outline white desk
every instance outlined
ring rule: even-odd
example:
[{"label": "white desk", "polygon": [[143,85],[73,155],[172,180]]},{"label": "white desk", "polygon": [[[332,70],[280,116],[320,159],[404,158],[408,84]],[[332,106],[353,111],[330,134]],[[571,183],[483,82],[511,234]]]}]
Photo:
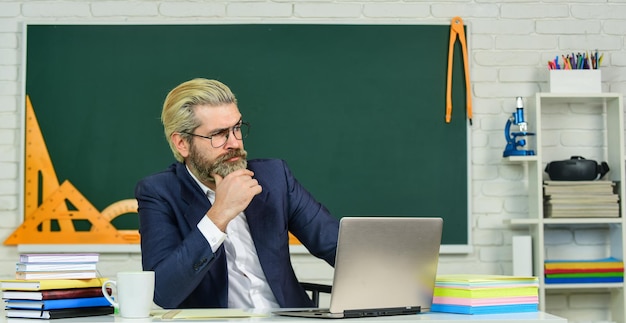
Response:
[{"label": "white desk", "polygon": [[[347,323],[404,323],[418,321],[432,321],[438,323],[461,323],[465,322],[480,323],[493,323],[497,322],[512,323],[531,323],[535,322],[546,323],[567,323],[566,319],[542,312],[533,312],[531,313],[493,314],[485,315],[470,315],[439,313],[425,313],[414,315],[408,315],[362,318],[354,318],[339,320],[335,320],[308,318],[298,318],[270,315],[263,317],[220,319],[194,320],[162,320],[153,318],[141,319],[124,319],[118,316],[109,315],[80,318],[45,320],[38,320],[42,322],[61,323],[103,323],[107,322],[114,323],[120,322],[127,323],[177,322],[203,323],[215,323],[219,322],[264,323],[272,322],[287,323],[319,322],[320,323],[338,322]],[[2,317],[8,323],[33,323],[39,321],[31,319],[17,319]]]}]

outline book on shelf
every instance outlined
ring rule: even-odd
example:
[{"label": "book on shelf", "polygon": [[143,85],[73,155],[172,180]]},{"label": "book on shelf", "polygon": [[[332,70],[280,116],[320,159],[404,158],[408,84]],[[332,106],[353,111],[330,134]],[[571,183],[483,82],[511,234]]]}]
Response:
[{"label": "book on shelf", "polygon": [[545,277],[545,284],[581,284],[602,283],[623,283],[623,277]]},{"label": "book on shelf", "polygon": [[55,319],[68,318],[81,317],[105,315],[114,314],[114,308],[110,306],[102,306],[100,307],[89,307],[73,308],[49,310],[36,310],[14,309],[7,309],[5,310],[7,318],[21,318],[44,319]]},{"label": "book on shelf", "polygon": [[34,309],[41,310],[62,309],[67,308],[90,307],[111,306],[110,302],[103,296],[98,297],[76,298],[44,300],[29,300],[7,299],[5,301],[6,308],[11,309]]},{"label": "book on shelf", "polygon": [[590,189],[592,190],[582,188],[578,189],[579,188],[567,187],[544,187],[543,192],[545,196],[556,195],[563,196],[568,195],[573,197],[580,196],[589,196],[593,197],[598,196],[614,195],[613,188],[607,189]]},{"label": "book on shelf", "polygon": [[575,208],[554,208],[550,206],[544,206],[544,216],[547,218],[614,218],[619,217],[619,208],[615,209],[608,208],[581,208],[583,207]]},{"label": "book on shelf", "polygon": [[[620,216],[620,200],[618,194],[615,194],[613,190],[614,182],[606,181],[546,181],[544,187],[544,216],[548,218],[612,218]],[[595,189],[600,188],[605,190],[602,193]]]},{"label": "book on shelf", "polygon": [[612,187],[615,186],[615,182],[607,180],[599,180],[567,181],[545,180],[543,185],[552,186],[564,186],[587,187],[595,187],[608,186]]},{"label": "book on shelf", "polygon": [[619,211],[619,204],[615,203],[610,204],[545,204],[544,206],[550,209],[555,210],[564,210],[595,211]]},{"label": "book on shelf", "polygon": [[624,262],[614,257],[605,257],[607,258],[589,259],[585,260],[579,259],[572,259],[574,260],[567,259],[561,260],[553,259],[545,260],[544,267],[548,269],[588,269],[603,268],[615,269],[619,271],[623,271],[624,267]]},{"label": "book on shelf", "polygon": [[55,279],[92,279],[98,277],[98,272],[94,270],[89,271],[55,271],[43,272],[33,271],[27,272],[17,271],[15,275],[17,280]]},{"label": "book on shelf", "polygon": [[[98,297],[103,296],[101,287],[90,287],[86,288],[78,288],[58,289],[34,291],[26,291],[6,290],[2,291],[2,298],[7,299],[43,300],[88,297]],[[112,290],[108,287],[107,290],[108,294],[111,295]]]},{"label": "book on shelf", "polygon": [[109,278],[93,278],[91,279],[51,279],[29,280],[22,280],[18,279],[10,280],[0,280],[0,290],[28,290],[32,291],[58,289],[76,288],[99,287]]},{"label": "book on shelf", "polygon": [[610,195],[615,194],[615,182],[609,181],[544,181],[543,189],[544,195],[561,194],[593,195],[604,194]]},{"label": "book on shelf", "polygon": [[598,277],[598,278],[619,277],[623,279],[624,275],[623,271],[619,272],[595,272],[573,273],[560,273],[550,274],[546,273],[546,278],[581,278],[579,279]]},{"label": "book on shelf", "polygon": [[595,283],[619,283],[623,282],[624,272],[624,262],[612,256],[607,258],[587,260],[546,260],[544,264],[545,284],[572,284]]},{"label": "book on shelf", "polygon": [[58,263],[79,262],[77,263],[92,262],[99,262],[99,253],[30,253],[28,254],[20,254],[19,259],[19,263],[52,263],[50,262]]},{"label": "book on shelf", "polygon": [[[570,273],[568,274],[577,273],[592,273],[615,272],[616,269],[610,268],[598,268],[594,269],[586,268],[564,269],[552,269],[546,268],[544,271],[545,274],[551,274]],[[623,267],[619,270],[623,271]]]},{"label": "book on shelf", "polygon": [[584,204],[582,205],[591,204],[597,204],[618,205],[619,199],[617,195],[587,195],[583,196],[569,195],[550,195],[543,200],[547,203],[552,204]]},{"label": "book on shelf", "polygon": [[602,212],[598,211],[590,212],[575,213],[571,212],[560,212],[549,212],[545,213],[545,217],[554,219],[561,218],[616,218],[620,216],[615,212]]},{"label": "book on shelf", "polygon": [[604,204],[600,203],[591,204],[577,203],[565,203],[555,204],[547,203],[543,205],[550,208],[553,210],[560,210],[558,209],[567,210],[591,210],[589,211],[605,210],[609,211],[610,210],[616,211],[619,210],[619,204],[615,203]]},{"label": "book on shelf", "polygon": [[16,271],[28,272],[31,271],[86,271],[93,271],[97,270],[97,262],[67,263],[53,263],[16,263]]}]

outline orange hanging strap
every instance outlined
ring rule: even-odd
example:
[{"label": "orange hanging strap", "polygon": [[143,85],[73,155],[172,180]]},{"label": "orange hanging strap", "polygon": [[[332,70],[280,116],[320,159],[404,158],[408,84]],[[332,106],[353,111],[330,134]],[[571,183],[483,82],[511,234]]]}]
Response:
[{"label": "orange hanging strap", "polygon": [[472,115],[471,92],[468,59],[466,40],[465,36],[463,20],[458,16],[453,18],[451,22],[449,46],[448,57],[446,99],[446,114],[445,119],[446,123],[450,123],[452,112],[452,100],[451,95],[452,83],[452,72],[453,64],[454,46],[458,35],[461,46],[464,66],[466,93],[466,104],[467,116],[471,126],[472,124]]}]

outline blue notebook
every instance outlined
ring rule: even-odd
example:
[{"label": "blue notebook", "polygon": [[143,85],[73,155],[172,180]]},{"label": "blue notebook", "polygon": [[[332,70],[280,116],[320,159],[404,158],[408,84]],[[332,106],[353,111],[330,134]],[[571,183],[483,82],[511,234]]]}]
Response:
[{"label": "blue notebook", "polygon": [[624,281],[624,277],[585,277],[575,278],[545,278],[545,284],[569,284],[590,283],[620,283]]},{"label": "blue notebook", "polygon": [[8,299],[4,301],[7,309],[35,309],[39,310],[60,309],[67,308],[90,307],[109,306],[111,305],[107,299],[103,296],[101,297],[75,298],[46,300],[26,300]]}]

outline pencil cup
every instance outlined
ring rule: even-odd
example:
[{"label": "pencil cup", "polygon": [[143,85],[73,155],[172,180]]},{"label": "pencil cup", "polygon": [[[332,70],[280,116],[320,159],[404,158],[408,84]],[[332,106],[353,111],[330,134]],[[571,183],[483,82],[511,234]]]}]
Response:
[{"label": "pencil cup", "polygon": [[[108,280],[102,284],[103,294],[114,307],[118,309],[120,316],[126,318],[145,318],[150,316],[150,311],[153,305],[154,287],[154,271],[136,271],[132,272],[118,272],[116,280]],[[107,287],[112,289],[116,298],[115,300],[106,292]]]},{"label": "pencil cup", "polygon": [[601,80],[601,70],[550,70],[549,80],[550,90],[551,93],[602,93]]}]

